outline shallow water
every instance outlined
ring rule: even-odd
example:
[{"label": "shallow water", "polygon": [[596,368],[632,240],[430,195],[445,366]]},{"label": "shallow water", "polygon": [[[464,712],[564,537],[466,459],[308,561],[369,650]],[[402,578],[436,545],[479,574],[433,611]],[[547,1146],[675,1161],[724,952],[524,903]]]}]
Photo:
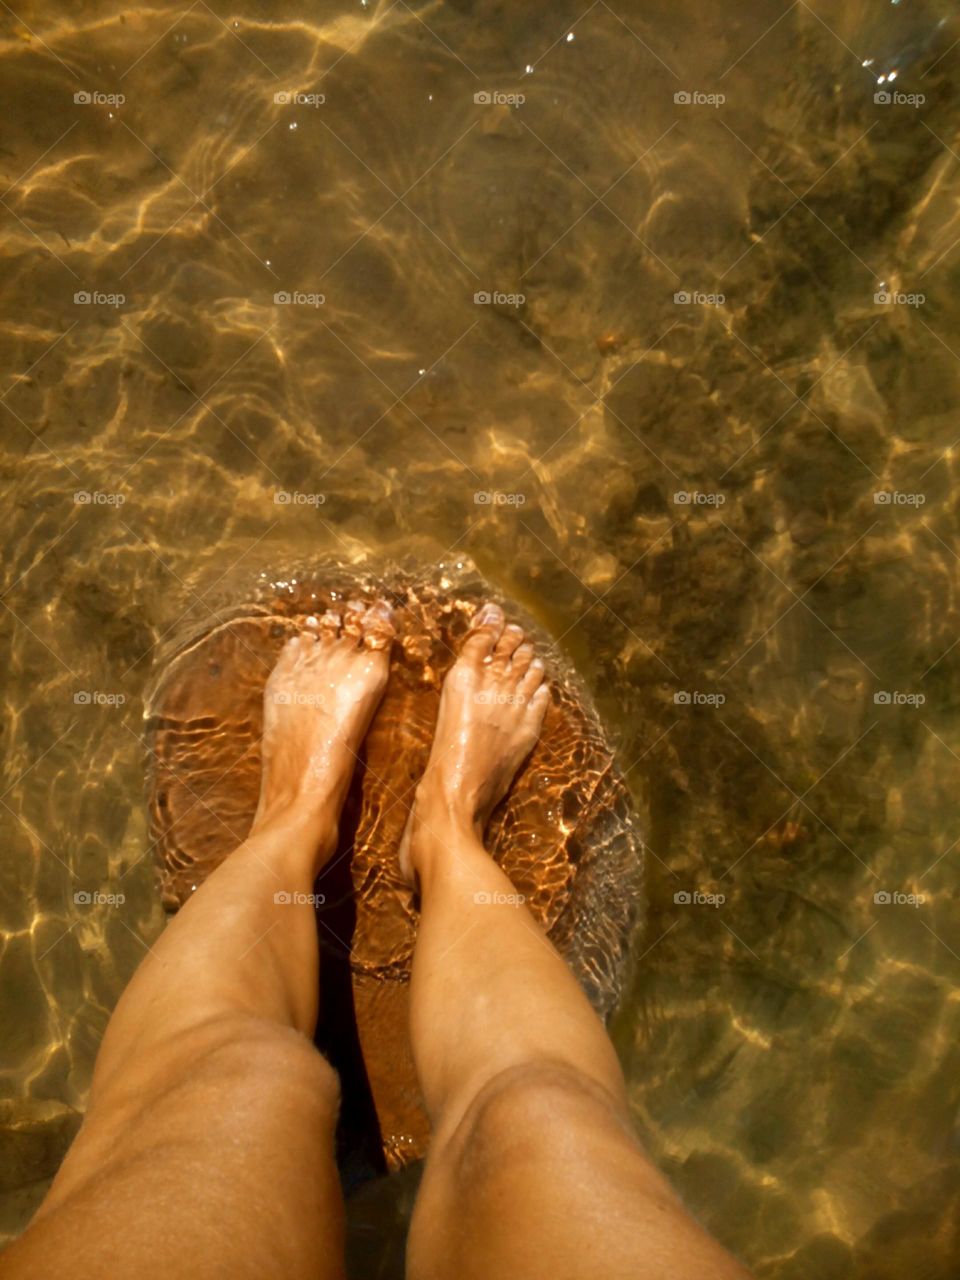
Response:
[{"label": "shallow water", "polygon": [[[945,3],[790,3],[501,6],[487,0],[398,4],[199,6],[20,5],[0,18],[3,77],[3,482],[8,546],[0,591],[6,745],[0,901],[4,1179],[0,1231],[15,1234],[35,1207],[76,1122],[108,1012],[162,922],[142,800],[141,695],[163,636],[207,618],[266,571],[316,555],[465,553],[548,626],[582,671],[611,727],[650,834],[650,915],[615,1032],[648,1146],[705,1223],[764,1277],[946,1278],[958,1273],[960,905],[956,894],[960,663],[954,462],[960,323],[957,282],[960,34]],[[367,1186],[354,1205],[352,1246],[367,1275],[394,1275],[412,1187]],[[74,901],[96,891],[125,894],[122,905]],[[124,103],[74,101],[74,94],[125,95]]]}]

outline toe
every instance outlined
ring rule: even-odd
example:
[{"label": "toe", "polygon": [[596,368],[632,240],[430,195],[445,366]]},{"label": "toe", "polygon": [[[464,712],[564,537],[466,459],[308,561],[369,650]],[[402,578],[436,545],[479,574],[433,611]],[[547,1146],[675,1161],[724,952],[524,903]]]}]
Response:
[{"label": "toe", "polygon": [[471,660],[481,662],[490,656],[503,631],[504,623],[504,615],[500,606],[492,602],[488,602],[479,609],[472,622],[471,627],[462,645],[461,655]]},{"label": "toe", "polygon": [[363,621],[366,608],[361,600],[353,599],[348,602],[344,613],[342,631],[344,635],[352,638],[355,642],[359,642],[363,635]]},{"label": "toe", "polygon": [[327,609],[319,620],[318,628],[323,638],[328,640],[335,639],[339,636],[341,624],[341,617],[338,611],[331,609]]},{"label": "toe", "polygon": [[524,638],[524,631],[517,624],[510,624],[503,631],[493,651],[494,662],[499,666],[506,666],[512,656],[521,645]]},{"label": "toe", "polygon": [[375,650],[390,648],[395,635],[392,611],[386,601],[376,600],[365,612],[362,619],[363,633],[363,642],[366,647]]},{"label": "toe", "polygon": [[534,657],[535,650],[532,644],[528,642],[524,642],[513,652],[510,668],[512,675],[519,680],[526,674]]},{"label": "toe", "polygon": [[299,633],[288,638],[281,648],[273,670],[280,673],[290,670],[295,663],[299,652]]},{"label": "toe", "polygon": [[274,665],[268,678],[268,684],[270,688],[275,688],[278,681],[282,681],[295,670],[301,649],[299,634],[295,634],[287,639],[281,647]]},{"label": "toe", "polygon": [[544,680],[532,695],[527,697],[526,708],[528,714],[536,721],[538,734],[550,699],[550,684]]},{"label": "toe", "polygon": [[543,686],[545,667],[543,661],[538,658],[532,658],[519,686],[520,691],[527,700]]}]

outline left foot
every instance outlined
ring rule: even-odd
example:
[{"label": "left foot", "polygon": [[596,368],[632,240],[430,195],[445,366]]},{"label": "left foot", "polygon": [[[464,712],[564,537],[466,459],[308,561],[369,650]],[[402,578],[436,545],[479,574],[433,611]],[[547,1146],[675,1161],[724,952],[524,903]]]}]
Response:
[{"label": "left foot", "polygon": [[329,853],[336,844],[336,826],[364,737],[381,698],[389,675],[390,648],[394,634],[391,610],[380,600],[369,607],[351,601],[342,614],[330,610],[286,642],[265,686],[260,799],[251,834],[278,818],[294,815],[324,824],[322,840]]},{"label": "left foot", "polygon": [[[422,821],[426,813],[433,816],[434,835],[449,823],[463,834],[472,831],[480,840],[493,809],[507,792],[519,768],[538,740],[550,695],[544,665],[518,625],[506,625],[502,608],[490,602],[480,609],[444,682],[432,749],[399,849],[400,874],[412,885],[417,866],[418,830],[433,825]],[[431,848],[444,843],[433,838]]]}]

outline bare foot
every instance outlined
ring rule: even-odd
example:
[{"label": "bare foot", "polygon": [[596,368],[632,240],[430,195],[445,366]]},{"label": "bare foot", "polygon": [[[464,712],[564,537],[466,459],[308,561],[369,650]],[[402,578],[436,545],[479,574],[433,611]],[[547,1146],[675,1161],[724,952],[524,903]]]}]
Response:
[{"label": "bare foot", "polygon": [[400,847],[400,871],[412,883],[418,860],[418,828],[435,820],[464,824],[481,836],[493,809],[507,791],[516,773],[538,740],[549,696],[549,685],[544,682],[544,665],[518,625],[505,625],[503,610],[490,602],[479,609],[457,659],[445,680],[431,753]]},{"label": "bare foot", "polygon": [[265,686],[260,799],[252,831],[288,815],[319,822],[322,842],[328,855],[336,844],[336,827],[363,739],[387,684],[393,629],[390,607],[379,601],[368,608],[356,601],[348,604],[343,614],[330,610],[318,619],[308,620],[308,629],[287,641]]}]

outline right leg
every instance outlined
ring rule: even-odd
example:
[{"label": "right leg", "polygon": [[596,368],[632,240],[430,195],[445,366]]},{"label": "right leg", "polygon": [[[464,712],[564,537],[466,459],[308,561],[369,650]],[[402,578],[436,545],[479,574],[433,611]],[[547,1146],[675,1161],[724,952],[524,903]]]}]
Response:
[{"label": "right leg", "polygon": [[413,969],[411,1020],[416,1063],[434,1134],[410,1235],[407,1271],[412,1280],[484,1280],[501,1275],[522,1280],[689,1277],[704,1280],[745,1280],[749,1274],[696,1224],[642,1150],[633,1132],[623,1078],[611,1041],[568,968],[481,844],[484,823],[538,737],[548,695],[541,667],[518,627],[504,627],[500,609],[487,605],[445,685],[433,753],[419,790],[403,858],[421,884],[422,916]]},{"label": "right leg", "polygon": [[117,1004],[100,1047],[85,1121],[33,1223],[0,1261],[3,1280],[70,1274],[76,1280],[164,1280],[188,1276],[203,1280],[258,1280],[267,1275],[293,1280],[339,1280],[343,1275],[343,1203],[333,1149],[339,1092],[336,1075],[310,1043],[317,1015],[319,973],[315,914],[309,899],[319,869],[336,848],[338,820],[362,739],[386,683],[391,626],[385,608],[362,613],[327,614],[318,630],[288,641],[265,689],[262,792],[252,832],[193,894],[148,954]]}]

